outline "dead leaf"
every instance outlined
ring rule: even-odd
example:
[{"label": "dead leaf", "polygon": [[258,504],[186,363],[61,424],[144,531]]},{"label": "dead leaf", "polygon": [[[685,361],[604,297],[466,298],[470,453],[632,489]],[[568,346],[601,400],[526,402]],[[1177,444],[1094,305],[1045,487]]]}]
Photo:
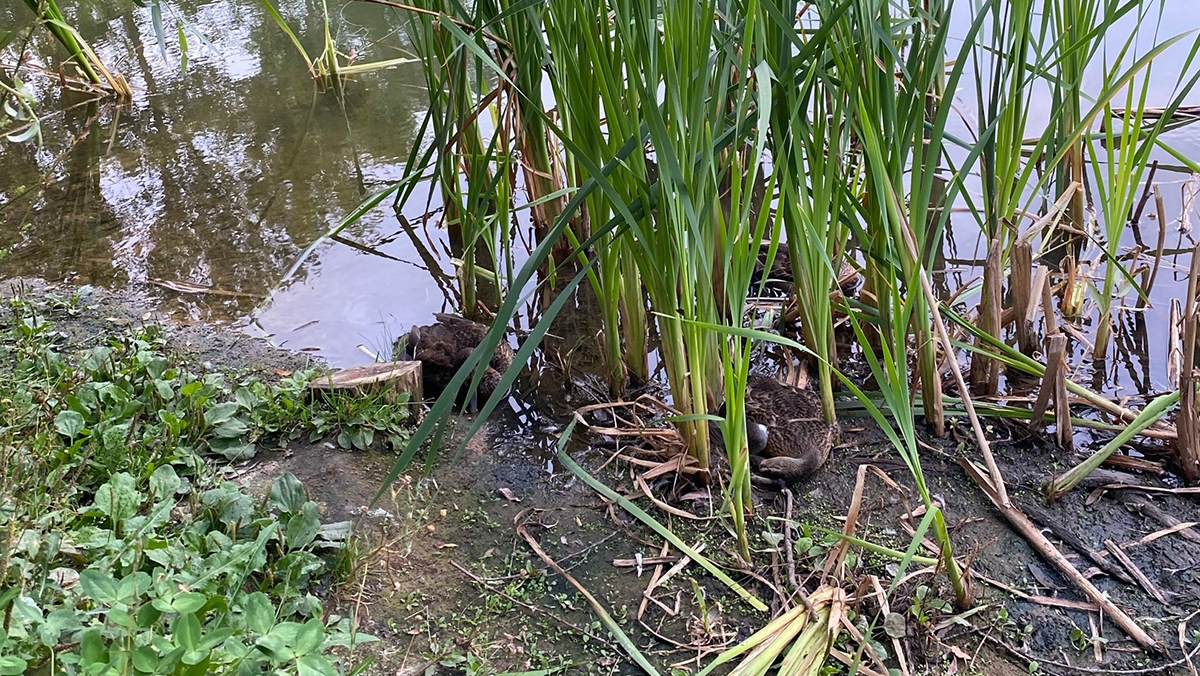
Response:
[{"label": "dead leaf", "polygon": [[511,502],[521,502],[521,499],[516,496],[511,489],[503,487],[498,489],[498,492],[506,499]]}]

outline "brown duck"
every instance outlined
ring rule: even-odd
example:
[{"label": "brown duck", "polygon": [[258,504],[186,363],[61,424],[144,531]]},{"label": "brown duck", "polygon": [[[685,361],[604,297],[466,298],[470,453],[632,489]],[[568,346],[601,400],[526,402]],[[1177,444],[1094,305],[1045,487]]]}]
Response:
[{"label": "brown duck", "polygon": [[787,385],[771,377],[753,374],[749,377],[745,399],[747,441],[752,469],[770,484],[781,487],[803,480],[812,474],[825,463],[837,436],[837,427],[825,422],[819,396],[812,392]]},{"label": "brown duck", "polygon": [[[426,397],[436,398],[443,392],[459,369],[482,342],[490,327],[455,315],[436,312],[437,323],[425,326],[414,326],[409,332],[404,351],[409,358],[422,362],[423,387]],[[477,389],[476,396],[468,399],[465,395],[468,387],[465,383],[456,403],[459,407],[468,411],[475,411],[479,400],[486,401],[495,391],[504,372],[512,365],[514,353],[507,341],[501,340],[490,360]]]}]

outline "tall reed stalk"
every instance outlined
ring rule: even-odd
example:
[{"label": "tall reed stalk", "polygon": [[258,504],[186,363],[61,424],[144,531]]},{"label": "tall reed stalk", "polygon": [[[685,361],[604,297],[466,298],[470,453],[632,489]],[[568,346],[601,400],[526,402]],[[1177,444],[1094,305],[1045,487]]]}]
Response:
[{"label": "tall reed stalk", "polygon": [[850,145],[847,93],[818,60],[812,63],[792,59],[793,46],[802,40],[794,24],[784,19],[797,16],[798,9],[796,0],[762,0],[771,7],[764,19],[764,58],[776,74],[771,119],[771,149],[773,176],[779,188],[776,228],[785,233],[805,343],[815,356],[823,413],[828,423],[836,421],[831,367],[836,362],[830,294],[834,291],[838,260],[844,248],[848,231],[841,221],[851,182],[846,167]]},{"label": "tall reed stalk", "polygon": [[[908,16],[893,16],[891,3],[880,0],[857,0],[839,24],[832,55],[849,95],[851,127],[864,155],[866,193],[860,213],[863,219],[855,233],[865,254],[865,300],[877,309],[876,321],[886,330],[913,331],[922,399],[927,424],[936,435],[944,434],[942,392],[929,312],[919,294],[911,294],[917,306],[906,316],[912,327],[887,327],[898,315],[890,305],[891,289],[902,280],[913,279],[916,269],[930,267],[944,218],[930,220],[931,200],[942,157],[942,145],[952,101],[945,97],[928,98],[942,88],[953,93],[963,66],[955,66],[952,80],[942,84],[949,9],[941,3],[933,3],[927,12],[918,1],[907,4]],[[905,229],[910,229],[918,250],[902,247]]]},{"label": "tall reed stalk", "polygon": [[[458,258],[463,313],[468,317],[476,315],[482,278],[496,293],[499,281],[495,263],[500,241],[496,233],[507,223],[511,209],[511,155],[499,152],[502,134],[491,133],[486,146],[480,120],[496,114],[490,104],[496,97],[488,90],[480,61],[486,57],[481,32],[468,37],[456,26],[448,15],[437,16],[439,0],[431,0],[432,4],[410,14],[408,32],[414,49],[421,57],[430,103],[428,114],[437,152],[425,159],[435,164],[435,182],[442,196],[442,220],[448,232],[453,254]],[[423,171],[424,167],[409,167],[409,171]]]}]

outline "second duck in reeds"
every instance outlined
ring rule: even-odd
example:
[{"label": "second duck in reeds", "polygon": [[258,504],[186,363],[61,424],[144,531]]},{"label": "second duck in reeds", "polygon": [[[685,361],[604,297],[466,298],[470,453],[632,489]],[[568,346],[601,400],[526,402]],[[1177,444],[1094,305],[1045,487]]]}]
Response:
[{"label": "second duck in reeds", "polygon": [[827,460],[837,437],[837,427],[825,421],[819,396],[810,391],[790,386],[768,376],[753,374],[748,379],[745,401],[747,440],[752,470],[774,487],[783,487],[805,479],[819,469]]},{"label": "second duck in reeds", "polygon": [[[447,387],[454,376],[484,339],[489,326],[451,314],[435,313],[437,323],[425,326],[414,326],[410,331],[402,351],[410,358],[422,362],[423,386],[426,397],[437,398]],[[491,357],[474,396],[466,397],[469,380],[463,386],[456,401],[458,408],[471,412],[477,409],[479,401],[486,401],[495,391],[503,374],[512,364],[514,357],[512,348],[507,341],[501,340]]]}]

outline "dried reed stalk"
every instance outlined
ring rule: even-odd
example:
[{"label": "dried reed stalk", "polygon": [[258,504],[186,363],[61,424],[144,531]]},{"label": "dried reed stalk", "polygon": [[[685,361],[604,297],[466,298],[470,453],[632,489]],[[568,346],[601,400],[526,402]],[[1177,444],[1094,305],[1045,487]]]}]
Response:
[{"label": "dried reed stalk", "polygon": [[1197,326],[1200,301],[1196,298],[1200,277],[1200,243],[1193,250],[1183,317],[1182,346],[1182,368],[1179,375],[1180,405],[1177,421],[1177,438],[1175,448],[1178,462],[1185,479],[1192,485],[1200,481],[1200,421],[1197,411],[1195,370],[1197,346]]},{"label": "dried reed stalk", "polygon": [[1032,355],[1036,347],[1036,342],[1031,318],[1030,308],[1036,305],[1033,285],[1031,279],[1033,273],[1032,246],[1027,240],[1018,240],[1013,246],[1011,258],[1010,294],[1014,311],[1015,328],[1018,347],[1023,354]]},{"label": "dried reed stalk", "polygon": [[[1000,236],[996,236],[992,240],[986,260],[983,275],[983,286],[981,294],[978,327],[989,336],[1000,337],[1001,321],[1002,244]],[[994,394],[998,389],[999,383],[1000,363],[978,351],[971,357],[970,383],[973,389],[985,395]],[[982,350],[985,344],[982,338],[976,341]]]}]

